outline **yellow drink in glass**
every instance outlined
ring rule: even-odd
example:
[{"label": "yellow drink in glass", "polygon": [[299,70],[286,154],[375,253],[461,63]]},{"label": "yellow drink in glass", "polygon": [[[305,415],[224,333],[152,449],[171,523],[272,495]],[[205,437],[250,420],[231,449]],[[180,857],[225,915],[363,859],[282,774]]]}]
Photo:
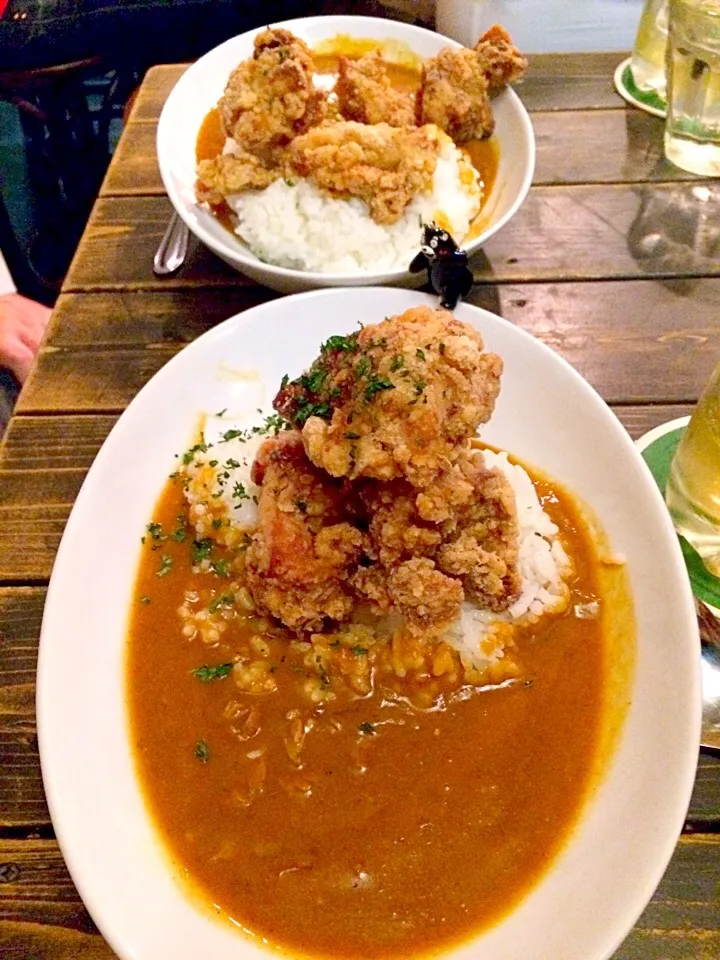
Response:
[{"label": "yellow drink in glass", "polygon": [[643,92],[654,92],[664,99],[666,88],[665,64],[668,29],[668,0],[646,0],[639,24],[631,60],[631,69],[635,85]]},{"label": "yellow drink in glass", "polygon": [[715,576],[720,576],[720,364],[718,364],[695,409],[672,462],[666,490],[666,501],[678,533],[686,538],[699,554],[708,570]]}]

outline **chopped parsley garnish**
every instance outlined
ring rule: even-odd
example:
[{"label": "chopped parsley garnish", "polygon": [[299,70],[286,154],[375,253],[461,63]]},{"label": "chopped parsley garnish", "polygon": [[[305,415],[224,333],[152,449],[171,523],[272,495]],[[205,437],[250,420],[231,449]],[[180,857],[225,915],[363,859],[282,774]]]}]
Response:
[{"label": "chopped parsley garnish", "polygon": [[372,376],[369,380],[364,392],[365,398],[368,401],[372,400],[377,393],[384,390],[395,389],[394,385],[388,378]]},{"label": "chopped parsley garnish", "polygon": [[201,762],[207,762],[210,755],[209,749],[205,740],[200,739],[197,743],[194,750],[195,757]]},{"label": "chopped parsley garnish", "polygon": [[297,382],[308,391],[312,393],[318,393],[322,388],[324,382],[327,377],[327,370],[319,366],[308,374],[302,375]]},{"label": "chopped parsley garnish", "polygon": [[416,357],[424,362],[426,358],[424,352],[421,348],[417,348],[416,353]]},{"label": "chopped parsley garnish", "polygon": [[212,524],[211,524],[214,529],[218,529],[222,526],[223,520],[220,518],[216,518],[212,520]]},{"label": "chopped parsley garnish", "polygon": [[425,381],[419,380],[414,385],[415,391],[417,395],[421,395],[425,389],[426,385]]},{"label": "chopped parsley garnish", "polygon": [[393,358],[390,365],[390,372],[395,372],[404,366],[404,357],[400,354],[396,354]]},{"label": "chopped parsley garnish", "polygon": [[221,417],[226,413],[228,408],[224,408],[224,409],[215,414],[216,415],[214,416]]},{"label": "chopped parsley garnish", "polygon": [[272,432],[275,437],[283,430],[291,429],[291,424],[279,414],[275,413],[267,416],[263,424],[260,428],[253,428],[253,432],[256,432],[262,435],[267,435]]},{"label": "chopped parsley garnish", "polygon": [[360,645],[356,645],[351,648],[351,652],[356,655],[360,656],[361,655],[366,655],[368,652],[368,648]]},{"label": "chopped parsley garnish", "polygon": [[374,735],[376,731],[375,729],[375,725],[369,722],[365,721],[359,725],[359,731],[364,735]]},{"label": "chopped parsley garnish", "polygon": [[244,431],[236,429],[230,429],[222,434],[221,442],[228,442],[234,439],[240,439],[243,443],[245,440]]},{"label": "chopped parsley garnish", "polygon": [[203,683],[207,683],[227,677],[233,667],[233,662],[214,665],[203,665],[195,668],[192,672],[195,677]]},{"label": "chopped parsley garnish", "polygon": [[234,594],[229,593],[227,594],[222,594],[216,597],[209,605],[209,612],[212,613],[216,612],[220,606],[231,606],[234,601]]},{"label": "chopped parsley garnish", "polygon": [[172,569],[173,565],[173,558],[168,555],[162,555],[161,560],[161,566],[157,572],[157,576],[161,577],[166,575],[170,573]]},{"label": "chopped parsley garnish", "polygon": [[336,335],[331,336],[320,348],[322,353],[329,351],[356,352],[358,349],[357,341],[358,333],[356,332],[347,337]]},{"label": "chopped parsley garnish", "polygon": [[224,467],[228,469],[236,469],[240,467],[240,463],[233,458],[230,458],[225,462]]},{"label": "chopped parsley garnish", "polygon": [[229,577],[230,573],[228,567],[228,562],[222,558],[217,560],[213,561],[211,565],[214,572],[216,572],[219,576],[224,577]]},{"label": "chopped parsley garnish", "polygon": [[241,500],[246,499],[250,499],[250,496],[247,492],[243,483],[239,482],[236,482],[233,487],[232,496],[233,498]]},{"label": "chopped parsley garnish", "polygon": [[205,453],[208,449],[208,445],[202,442],[195,445],[187,451],[183,456],[183,462],[186,466],[193,461],[197,452]]},{"label": "chopped parsley garnish", "polygon": [[302,426],[312,416],[316,416],[322,418],[328,418],[331,414],[331,409],[327,403],[311,403],[303,400],[293,418],[296,424]]},{"label": "chopped parsley garnish", "polygon": [[152,522],[147,525],[147,530],[153,540],[159,541],[165,539],[163,535],[162,529],[162,525],[156,522]]},{"label": "chopped parsley garnish", "polygon": [[203,560],[209,558],[213,544],[213,540],[210,538],[202,538],[204,539],[192,541],[191,550],[192,561],[194,565],[198,564]]},{"label": "chopped parsley garnish", "polygon": [[181,516],[178,516],[177,521],[177,527],[169,537],[176,542],[183,542],[186,538],[187,534],[185,517]]},{"label": "chopped parsley garnish", "polygon": [[364,355],[358,362],[355,368],[355,372],[358,378],[365,376],[370,372],[371,366],[370,359]]}]

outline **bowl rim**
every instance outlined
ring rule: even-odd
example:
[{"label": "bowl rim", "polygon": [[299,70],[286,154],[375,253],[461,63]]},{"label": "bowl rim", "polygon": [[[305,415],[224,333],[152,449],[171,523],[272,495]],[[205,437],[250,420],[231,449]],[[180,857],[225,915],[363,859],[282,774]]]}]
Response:
[{"label": "bowl rim", "polygon": [[[407,269],[379,272],[357,273],[334,273],[301,270],[275,265],[248,254],[245,244],[238,237],[234,242],[218,240],[192,214],[181,197],[172,173],[172,161],[166,141],[170,110],[192,82],[198,65],[221,49],[233,45],[242,39],[251,39],[267,27],[291,29],[299,24],[317,23],[337,25],[337,33],[352,32],[349,28],[369,23],[387,22],[400,27],[411,36],[440,38],[446,46],[456,49],[464,49],[462,44],[435,31],[391,19],[352,15],[329,15],[323,16],[293,18],[253,29],[232,37],[213,48],[193,63],[177,81],[167,98],[160,114],[156,136],[156,149],[159,171],[165,189],[174,210],[194,235],[217,255],[241,269],[245,267],[262,271],[280,280],[304,282],[311,284],[331,283],[335,286],[367,285],[391,283],[409,275]],[[527,146],[526,168],[517,195],[506,212],[466,245],[465,250],[470,257],[474,254],[515,215],[527,196],[532,183],[536,162],[536,142],[529,113],[515,90],[508,85],[498,96],[512,103]]]},{"label": "bowl rim", "polygon": [[[37,681],[37,728],[44,788],[60,848],[74,882],[103,935],[121,957],[132,957],[124,938],[128,932],[111,926],[107,906],[90,883],[76,856],[77,838],[68,822],[57,787],[59,757],[55,751],[59,734],[50,719],[64,708],[48,696],[54,684],[59,682],[50,672],[51,666],[63,655],[57,635],[50,633],[57,606],[63,602],[61,588],[73,541],[84,520],[78,504],[105,469],[105,460],[112,456],[115,442],[134,425],[150,392],[158,392],[158,386],[173,378],[185,354],[185,349],[167,363],[136,395],[109,434],[74,504],[57,554],[56,565],[64,574],[51,580],[48,589],[40,638]],[[633,881],[632,896],[622,904],[616,904],[615,922],[604,931],[603,953],[593,953],[594,958],[609,957],[625,937],[650,899],[674,852],[694,783],[698,754],[686,749],[677,765],[669,819],[676,829],[666,829],[654,845],[652,856],[645,859],[641,882]],[[221,336],[220,330],[234,328],[238,331],[259,314],[279,309],[290,310],[300,299],[317,301],[321,298],[342,302],[345,289],[327,289],[277,299],[234,315],[196,339],[207,343]],[[684,740],[688,748],[695,733],[699,742],[700,720],[700,667],[698,658],[697,667],[689,672],[687,693],[692,695],[684,704]],[[643,477],[650,498],[660,505],[660,495],[634,443],[607,409],[601,415],[615,420],[612,431]],[[678,579],[679,591],[674,598],[688,631],[683,643],[683,654],[689,662],[693,637],[697,632],[689,584]],[[564,367],[578,388],[593,395],[592,404],[598,412],[606,405],[588,383],[568,362],[555,353],[555,361]],[[430,302],[427,295],[378,287],[367,287],[355,292],[361,297],[383,294],[392,297],[402,294],[411,306],[419,301]],[[679,578],[685,568],[679,548],[668,541],[668,555]],[[482,308],[467,304],[480,321],[499,323],[502,319]],[[513,335],[522,344],[537,340],[521,328],[514,328]],[[603,784],[620,751],[618,744],[609,760],[599,785]],[[658,521],[668,535],[672,529],[669,515],[658,514]],[[553,870],[563,852],[574,843],[572,834],[545,874]],[[587,816],[594,799],[588,795],[580,815],[580,823]],[[458,955],[476,944],[476,936],[459,947]],[[155,835],[158,831],[145,809],[145,817]],[[447,952],[449,960],[455,956],[456,948],[450,947]],[[622,736],[628,731],[626,719]],[[122,734],[127,737],[127,721]],[[195,905],[191,900],[187,909],[193,909]],[[538,347],[550,350],[540,341]],[[519,903],[508,916],[521,907]]]}]

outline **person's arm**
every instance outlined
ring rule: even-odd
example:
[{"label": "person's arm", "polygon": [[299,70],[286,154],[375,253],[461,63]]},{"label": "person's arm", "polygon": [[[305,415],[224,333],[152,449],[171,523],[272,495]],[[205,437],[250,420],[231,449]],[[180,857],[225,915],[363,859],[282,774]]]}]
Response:
[{"label": "person's arm", "polygon": [[37,352],[51,313],[50,309],[17,293],[15,285],[3,258],[0,253],[0,367],[10,372],[21,385],[26,379]]}]

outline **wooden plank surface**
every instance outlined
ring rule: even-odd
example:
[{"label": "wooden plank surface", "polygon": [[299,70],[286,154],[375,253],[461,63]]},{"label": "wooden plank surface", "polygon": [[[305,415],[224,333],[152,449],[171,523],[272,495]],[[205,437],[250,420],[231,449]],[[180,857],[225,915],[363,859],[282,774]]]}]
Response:
[{"label": "wooden plank surface", "polygon": [[[694,402],[720,353],[720,327],[717,323],[717,304],[720,300],[720,278],[657,281],[508,284],[481,284],[474,288],[469,301],[502,316],[536,336],[570,362],[609,402],[630,404]],[[142,385],[183,345],[220,321],[269,296],[261,287],[239,288],[221,291],[167,290],[156,294],[145,292],[101,292],[91,295],[63,295],[58,302],[49,334],[50,347],[43,349],[17,403],[18,414],[86,412],[111,414],[121,412]]]},{"label": "wooden plank surface", "polygon": [[[0,840],[0,903],[0,954],[4,960],[110,960],[114,955],[96,931],[73,886],[56,843],[52,840],[18,841]],[[716,836],[682,837],[668,870],[653,898],[630,935],[615,955],[615,960],[635,960],[639,957],[651,957],[655,960],[715,960],[720,956],[720,931],[717,927],[717,891],[720,838]]]},{"label": "wooden plank surface", "polygon": [[[559,111],[624,108],[624,102],[613,88],[614,69],[628,54],[620,52],[601,52],[582,54],[569,54],[563,59],[551,54],[534,54],[530,56],[529,70],[525,78],[516,88],[528,111],[547,110]],[[167,97],[178,80],[187,69],[187,64],[155,66],[148,71],[134,103],[128,120],[132,123],[157,121]]]},{"label": "wooden plank surface", "polygon": [[[615,184],[533,187],[517,214],[486,245],[472,263],[476,281],[510,282],[579,280],[654,277],[664,278],[720,275],[720,262],[710,236],[703,238],[702,217],[707,215],[707,195],[698,193],[694,182],[669,184],[641,184],[631,190]],[[65,292],[119,289],[158,289],[250,285],[249,281],[193,240],[185,266],[172,278],[156,278],[152,272],[152,259],[173,210],[167,197],[102,197],[96,204],[66,280]]]},{"label": "wooden plank surface", "polygon": [[[600,111],[580,110],[571,113],[537,112],[532,117],[537,153],[534,184],[539,185],[693,180],[693,176],[680,170],[664,158],[662,141],[663,121],[641,111],[620,109]],[[155,123],[135,123],[128,126],[115,153],[100,192],[101,197],[160,195],[165,193],[157,162],[155,143],[157,129]]]}]

